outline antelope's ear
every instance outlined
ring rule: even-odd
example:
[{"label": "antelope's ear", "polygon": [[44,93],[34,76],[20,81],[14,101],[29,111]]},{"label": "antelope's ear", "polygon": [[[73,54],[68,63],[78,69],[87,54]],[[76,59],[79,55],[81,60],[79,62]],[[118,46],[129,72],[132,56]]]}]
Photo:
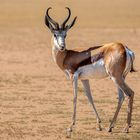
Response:
[{"label": "antelope's ear", "polygon": [[54,29],[50,22],[49,21],[47,17],[47,15],[45,15],[45,23],[48,28],[49,28],[52,33],[54,33]]},{"label": "antelope's ear", "polygon": [[68,25],[66,26],[66,30],[69,30],[72,26],[73,28],[73,24],[74,25],[77,18],[77,15],[72,22]]}]

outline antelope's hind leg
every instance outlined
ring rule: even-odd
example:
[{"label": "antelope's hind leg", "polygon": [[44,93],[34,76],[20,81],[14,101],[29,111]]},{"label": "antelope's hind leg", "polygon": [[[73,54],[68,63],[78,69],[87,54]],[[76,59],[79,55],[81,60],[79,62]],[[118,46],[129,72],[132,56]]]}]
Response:
[{"label": "antelope's hind leg", "polygon": [[128,98],[128,103],[127,118],[127,122],[126,126],[123,131],[124,132],[128,133],[129,131],[130,126],[131,128],[131,123],[132,113],[133,103],[134,93],[130,87],[125,83],[124,78],[120,77],[122,78],[112,78],[113,80],[118,86],[126,95]]},{"label": "antelope's hind leg", "polygon": [[89,102],[92,106],[96,116],[97,124],[96,129],[100,131],[102,130],[101,125],[101,123],[100,125],[101,121],[100,118],[98,114],[95,106],[94,103],[91,93],[89,82],[89,80],[82,80],[83,86],[84,86],[84,90]]},{"label": "antelope's hind leg", "polygon": [[133,90],[129,87],[128,86],[125,82],[122,84],[122,88],[125,93],[126,94],[128,98],[128,102],[127,115],[127,122],[125,127],[123,131],[123,132],[128,133],[129,132],[129,128],[131,127],[132,111],[133,107],[134,91],[131,91]]}]

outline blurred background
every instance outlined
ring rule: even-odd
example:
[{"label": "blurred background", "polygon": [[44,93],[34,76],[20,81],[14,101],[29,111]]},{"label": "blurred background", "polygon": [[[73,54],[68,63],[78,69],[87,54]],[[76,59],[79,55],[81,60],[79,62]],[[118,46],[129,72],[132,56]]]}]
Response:
[{"label": "blurred background", "polygon": [[67,1],[61,0],[10,0],[0,0],[0,26],[3,27],[22,27],[26,26],[27,27],[34,26],[36,27],[44,25],[44,16],[45,12],[48,7],[52,7],[53,9],[50,14],[51,14],[54,19],[61,22],[65,17],[67,13],[65,9],[66,6],[70,7],[72,11],[72,16],[78,15],[78,23],[75,25],[78,27],[91,28],[102,27],[126,28],[135,28],[140,27],[140,1],[138,0],[85,0],[65,0]]},{"label": "blurred background", "polygon": [[129,134],[123,134],[121,131],[126,122],[126,117],[127,99],[124,103],[118,118],[117,125],[111,134],[106,132],[107,129],[115,111],[118,100],[117,99],[117,91],[115,85],[109,78],[100,80],[94,79],[90,81],[97,109],[102,120],[103,132],[96,132],[96,119],[91,108],[88,103],[87,99],[83,93],[83,88],[80,82],[79,83],[77,114],[77,124],[72,137],[73,140],[113,140],[139,140],[140,138],[140,83],[140,62],[139,64],[140,56],[140,0],[0,0],[0,140],[65,140],[65,128],[67,128],[71,122],[71,118],[73,110],[73,93],[71,81],[67,81],[64,74],[56,65],[53,61],[51,51],[51,33],[45,25],[44,20],[45,12],[48,7],[52,7],[50,14],[53,19],[60,23],[64,20],[68,13],[68,12],[65,8],[66,6],[70,8],[73,13],[69,22],[77,15],[78,18],[74,26],[68,32],[66,40],[67,48],[71,49],[79,47],[85,48],[110,42],[121,42],[126,45],[135,52],[136,58],[134,65],[135,68],[138,72],[128,75],[126,81],[135,92],[134,107],[132,121],[132,127]]}]

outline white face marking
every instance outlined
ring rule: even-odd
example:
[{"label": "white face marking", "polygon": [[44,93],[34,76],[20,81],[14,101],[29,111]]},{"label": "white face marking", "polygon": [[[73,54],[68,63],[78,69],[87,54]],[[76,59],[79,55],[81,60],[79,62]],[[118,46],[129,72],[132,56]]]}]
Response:
[{"label": "white face marking", "polygon": [[59,46],[57,39],[54,37],[54,43],[55,47],[58,47],[56,48],[60,49]]},{"label": "white face marking", "polygon": [[65,43],[66,31],[60,31],[62,30],[58,31],[55,31],[54,34],[54,43],[58,50],[59,49],[60,51],[64,51],[66,46],[65,47]]},{"label": "white face marking", "polygon": [[58,36],[57,38],[59,46],[60,45],[61,46],[65,45],[65,40],[62,36]]},{"label": "white face marking", "polygon": [[98,60],[98,61],[94,63],[89,65],[83,66],[79,68],[78,69],[76,72],[80,73],[79,76],[80,79],[88,79],[93,78],[98,79],[107,77],[108,75],[106,71],[106,68],[105,68],[103,59],[102,59]]}]

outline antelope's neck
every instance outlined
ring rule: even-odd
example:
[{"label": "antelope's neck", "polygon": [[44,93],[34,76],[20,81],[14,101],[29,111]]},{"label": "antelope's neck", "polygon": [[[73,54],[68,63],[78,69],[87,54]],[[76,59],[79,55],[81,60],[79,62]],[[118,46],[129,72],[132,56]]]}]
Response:
[{"label": "antelope's neck", "polygon": [[64,51],[60,51],[55,45],[52,40],[52,54],[54,62],[63,70],[65,69],[64,66],[64,61],[67,54],[67,50],[65,49]]}]

